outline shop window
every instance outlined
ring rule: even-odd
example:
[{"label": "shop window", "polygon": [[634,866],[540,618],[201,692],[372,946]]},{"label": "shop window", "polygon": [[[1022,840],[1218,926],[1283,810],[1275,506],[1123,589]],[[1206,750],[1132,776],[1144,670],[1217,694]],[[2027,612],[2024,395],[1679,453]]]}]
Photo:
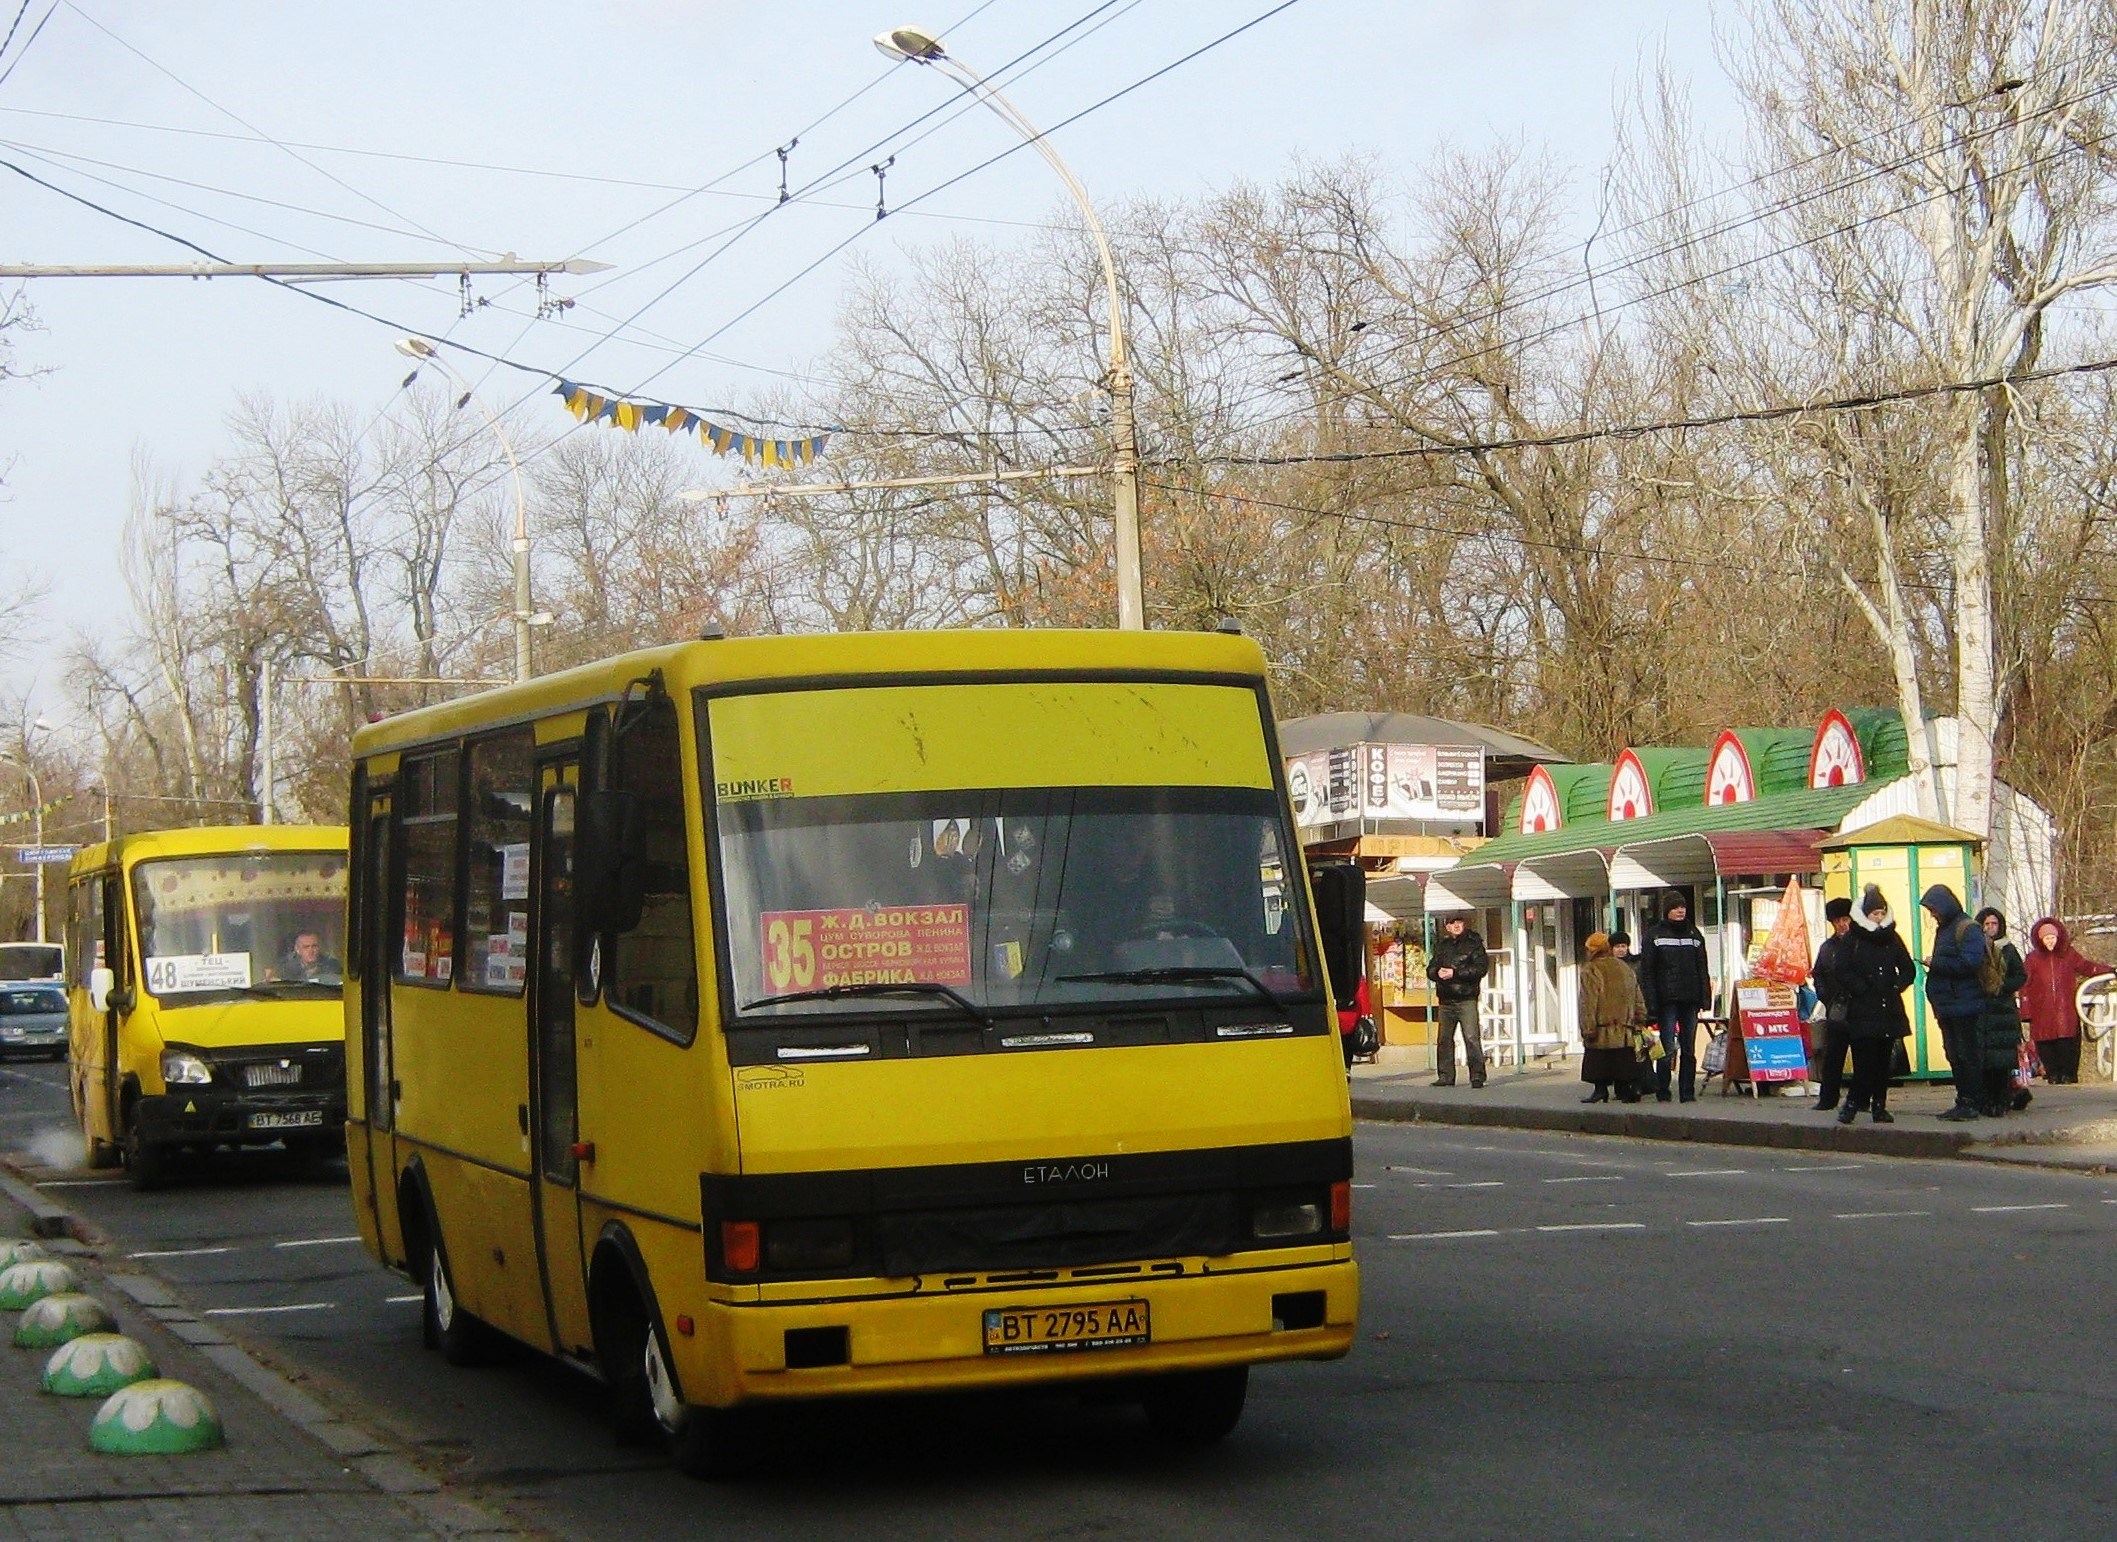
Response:
[{"label": "shop window", "polygon": [[465,987],[519,995],[524,989],[529,951],[530,849],[535,780],[533,736],[525,728],[475,742],[468,750],[468,854],[465,914]]},{"label": "shop window", "polygon": [[687,1042],[695,1033],[699,1011],[683,782],[676,711],[672,702],[662,697],[647,704],[616,736],[612,785],[636,797],[643,823],[645,900],[638,925],[613,937],[608,955],[605,988],[612,1006],[665,1029]]},{"label": "shop window", "polygon": [[397,972],[400,980],[446,985],[454,974],[457,872],[458,752],[452,749],[403,763],[398,804],[401,817],[403,892],[403,937]]}]

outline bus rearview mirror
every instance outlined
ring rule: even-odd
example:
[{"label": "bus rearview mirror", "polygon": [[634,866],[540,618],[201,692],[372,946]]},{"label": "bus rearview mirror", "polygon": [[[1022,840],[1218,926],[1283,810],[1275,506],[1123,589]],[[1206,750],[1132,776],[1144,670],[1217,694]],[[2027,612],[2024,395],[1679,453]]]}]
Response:
[{"label": "bus rearview mirror", "polygon": [[97,966],[89,972],[88,993],[93,1009],[98,1013],[108,1012],[110,1006],[110,1000],[115,984],[115,975],[109,967]]},{"label": "bus rearview mirror", "polygon": [[1312,870],[1311,882],[1319,931],[1319,944],[1335,1001],[1341,1010],[1354,1010],[1355,994],[1365,966],[1365,872],[1355,863],[1329,863]]},{"label": "bus rearview mirror", "polygon": [[586,793],[581,801],[576,890],[581,929],[584,934],[629,931],[638,925],[645,901],[645,874],[644,823],[637,795],[626,791],[600,788]]}]

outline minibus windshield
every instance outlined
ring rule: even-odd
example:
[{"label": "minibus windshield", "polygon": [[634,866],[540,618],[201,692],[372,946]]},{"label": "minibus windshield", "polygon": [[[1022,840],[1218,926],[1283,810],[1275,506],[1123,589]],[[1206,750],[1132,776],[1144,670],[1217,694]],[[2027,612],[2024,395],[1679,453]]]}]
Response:
[{"label": "minibus windshield", "polygon": [[146,988],[157,997],[202,997],[217,993],[285,997],[336,995],[341,991],[346,873],[343,854],[323,852],[250,852],[142,861],[133,869],[132,884]]},{"label": "minibus windshield", "polygon": [[942,791],[725,801],[716,808],[721,880],[735,1009],[745,1017],[950,1010],[984,1013],[1099,1005],[1132,1006],[1233,997],[1276,1002],[1313,997],[1316,982],[1305,917],[1289,879],[1287,835],[1273,793],[1258,788],[1100,787]]}]

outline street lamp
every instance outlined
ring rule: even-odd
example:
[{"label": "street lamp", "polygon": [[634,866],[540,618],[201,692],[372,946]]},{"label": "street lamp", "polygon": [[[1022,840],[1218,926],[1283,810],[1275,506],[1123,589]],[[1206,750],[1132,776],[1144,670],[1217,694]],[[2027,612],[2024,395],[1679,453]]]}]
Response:
[{"label": "street lamp", "polygon": [[[40,780],[25,758],[11,751],[0,750],[0,760],[17,767],[28,783],[33,808],[34,840],[38,847],[45,845],[44,811]],[[35,865],[34,883],[35,925],[34,942],[46,942],[46,918],[45,864],[40,860]],[[35,726],[48,726],[41,718]]]},{"label": "street lamp", "polygon": [[[465,378],[448,363],[433,343],[425,338],[413,336],[396,341],[396,351],[423,363],[432,363],[462,389],[457,408],[475,401],[508,460],[514,489],[515,515],[513,540],[514,624],[514,677],[519,682],[531,679],[531,626],[535,619],[531,607],[530,552],[524,486],[517,455],[499,419]],[[406,384],[417,375],[416,369]]]},{"label": "street lamp", "polygon": [[874,45],[886,58],[931,66],[949,76],[1018,132],[1055,171],[1075,201],[1099,250],[1107,291],[1110,331],[1108,375],[1112,407],[1114,510],[1119,627],[1128,631],[1145,628],[1138,523],[1138,450],[1132,386],[1124,341],[1121,295],[1112,253],[1098,216],[1082,184],[1035,126],[985,79],[946,52],[938,39],[915,28],[899,28],[876,35]]}]

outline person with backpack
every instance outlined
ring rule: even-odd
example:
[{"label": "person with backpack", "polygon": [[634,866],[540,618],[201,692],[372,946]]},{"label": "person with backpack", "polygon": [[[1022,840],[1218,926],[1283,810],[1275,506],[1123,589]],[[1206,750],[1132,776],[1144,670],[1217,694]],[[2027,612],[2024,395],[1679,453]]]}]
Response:
[{"label": "person with backpack", "polygon": [[1999,992],[1987,997],[1980,1032],[1984,1061],[1984,1114],[1993,1118],[2027,1106],[2029,1094],[2015,1090],[2014,1075],[2021,1062],[2022,1021],[2017,997],[2028,978],[2020,953],[2006,937],[2005,914],[1993,907],[1985,907],[1974,918],[2000,961],[2002,977]]},{"label": "person with backpack", "polygon": [[1984,1080],[1982,1028],[1987,1003],[2004,982],[2004,964],[1981,928],[1967,915],[1954,891],[1945,884],[1934,884],[1919,900],[1934,924],[1934,943],[1926,967],[1925,998],[1941,1026],[1945,1053],[1957,1088],[1955,1105],[1938,1116],[1952,1123],[1979,1119]]},{"label": "person with backpack", "polygon": [[1890,915],[1888,903],[1876,886],[1868,885],[1863,892],[1853,927],[1841,940],[1844,946],[1834,966],[1834,979],[1844,995],[1844,1026],[1852,1060],[1852,1076],[1837,1121],[1850,1125],[1861,1111],[1869,1111],[1875,1124],[1895,1122],[1885,1105],[1896,1044],[1908,1037],[1911,1030],[1903,995],[1917,977],[1911,956]]},{"label": "person with backpack", "polygon": [[1704,936],[1690,918],[1688,895],[1673,889],[1664,897],[1661,921],[1644,932],[1639,976],[1646,1007],[1661,1036],[1664,1053],[1655,1070],[1657,1102],[1671,1101],[1671,1068],[1679,1063],[1677,1087],[1681,1102],[1695,1101],[1695,1045],[1697,1017],[1713,1000],[1713,988]]}]

